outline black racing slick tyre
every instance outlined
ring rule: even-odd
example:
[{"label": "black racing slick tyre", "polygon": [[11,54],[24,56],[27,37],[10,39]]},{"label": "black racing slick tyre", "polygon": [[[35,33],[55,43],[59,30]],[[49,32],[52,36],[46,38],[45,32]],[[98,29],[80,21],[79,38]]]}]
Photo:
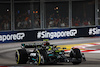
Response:
[{"label": "black racing slick tyre", "polygon": [[[39,50],[41,55],[44,57],[45,62],[49,62],[49,58],[47,54],[46,50]],[[45,63],[44,62],[44,64],[45,64]]]},{"label": "black racing slick tyre", "polygon": [[75,64],[80,64],[82,61],[82,56],[81,52],[78,48],[76,49],[72,49],[72,51],[70,53],[70,58],[72,59],[72,63]]},{"label": "black racing slick tyre", "polygon": [[72,51],[70,53],[70,57],[73,58],[82,58],[82,55],[80,49],[76,48],[78,49],[72,49]]},{"label": "black racing slick tyre", "polygon": [[17,64],[26,64],[28,60],[28,55],[25,49],[18,49],[20,50],[16,50],[15,57]]}]

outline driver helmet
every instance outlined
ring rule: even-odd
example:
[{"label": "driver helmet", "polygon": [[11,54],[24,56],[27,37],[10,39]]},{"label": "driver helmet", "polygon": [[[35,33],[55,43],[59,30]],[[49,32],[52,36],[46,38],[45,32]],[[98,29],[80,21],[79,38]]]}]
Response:
[{"label": "driver helmet", "polygon": [[49,46],[51,44],[49,42],[45,42],[44,45],[45,46]]}]

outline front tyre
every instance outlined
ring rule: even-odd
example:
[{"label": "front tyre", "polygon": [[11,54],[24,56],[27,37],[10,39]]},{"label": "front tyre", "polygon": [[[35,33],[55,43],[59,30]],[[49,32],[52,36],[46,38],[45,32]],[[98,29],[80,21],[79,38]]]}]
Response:
[{"label": "front tyre", "polygon": [[18,49],[20,50],[16,50],[15,57],[17,64],[26,64],[28,60],[28,55],[25,49]]}]

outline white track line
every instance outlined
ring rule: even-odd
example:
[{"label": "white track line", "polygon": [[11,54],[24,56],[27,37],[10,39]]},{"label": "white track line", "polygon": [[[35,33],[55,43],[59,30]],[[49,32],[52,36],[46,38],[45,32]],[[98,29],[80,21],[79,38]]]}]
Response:
[{"label": "white track line", "polygon": [[0,54],[1,53],[12,51],[19,49],[21,48],[18,47],[16,48],[7,49],[3,50],[0,50]]}]

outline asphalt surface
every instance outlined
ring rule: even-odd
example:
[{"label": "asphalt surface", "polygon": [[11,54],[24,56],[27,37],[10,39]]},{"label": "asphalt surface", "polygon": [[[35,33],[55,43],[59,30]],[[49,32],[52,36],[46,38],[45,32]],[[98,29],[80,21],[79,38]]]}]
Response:
[{"label": "asphalt surface", "polygon": [[[15,51],[16,49],[20,49],[20,44],[23,43],[30,43],[30,42],[22,42],[18,43],[12,43],[0,44],[0,66],[11,66],[15,67],[26,66],[30,67],[28,66],[33,67],[100,67],[100,54],[94,53],[85,53],[85,56],[87,60],[86,62],[82,62],[82,63],[78,65],[74,65],[71,63],[59,63],[56,65],[43,65],[35,66],[37,65],[24,64],[22,65],[16,64],[15,59]],[[100,42],[100,37],[98,38],[79,38],[71,39],[53,40],[49,41],[51,44],[62,45],[77,44],[85,43],[89,43]],[[96,46],[94,47],[89,47],[92,48],[100,48],[100,46]],[[41,41],[33,41],[36,42],[43,42]],[[32,41],[31,44],[32,43],[33,43]]]}]

